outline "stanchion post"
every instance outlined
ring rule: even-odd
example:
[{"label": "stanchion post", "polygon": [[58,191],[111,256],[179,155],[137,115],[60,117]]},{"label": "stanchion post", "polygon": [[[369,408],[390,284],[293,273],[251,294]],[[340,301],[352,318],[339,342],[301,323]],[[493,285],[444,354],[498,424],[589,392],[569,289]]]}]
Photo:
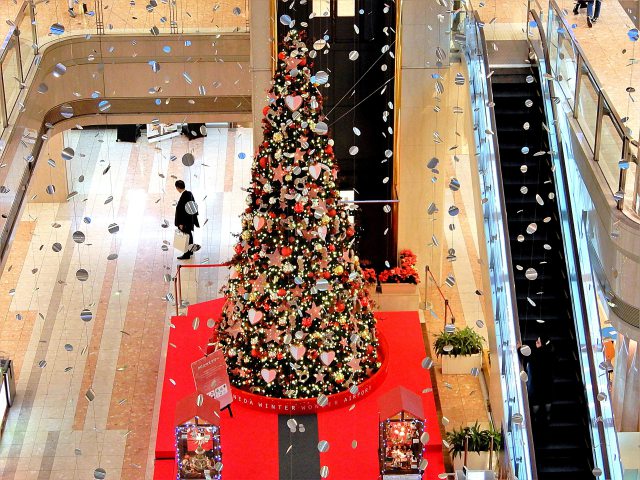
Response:
[{"label": "stanchion post", "polygon": [[174,280],[174,301],[176,312],[176,316],[180,315],[179,314],[178,303],[178,279],[177,275],[176,276],[173,280]]},{"label": "stanchion post", "polygon": [[179,305],[182,305],[182,295],[181,276],[181,265],[178,265],[177,268],[178,289],[179,296],[177,299],[179,298]]},{"label": "stanchion post", "polygon": [[445,328],[447,324],[448,315],[447,315],[449,304],[448,298],[447,300],[445,297],[444,302],[445,302],[444,311],[444,324]]}]

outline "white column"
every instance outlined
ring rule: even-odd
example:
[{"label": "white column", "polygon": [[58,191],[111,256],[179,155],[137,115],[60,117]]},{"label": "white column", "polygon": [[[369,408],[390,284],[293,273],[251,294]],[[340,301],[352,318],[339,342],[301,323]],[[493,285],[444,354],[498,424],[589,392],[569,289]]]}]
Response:
[{"label": "white column", "polygon": [[640,414],[640,376],[639,372],[640,368],[640,355],[638,354],[636,342],[630,342],[629,355],[630,359],[629,366],[626,376],[626,382],[624,388],[624,400],[622,410],[621,431],[628,431],[632,432],[637,431],[640,424],[639,420]]},{"label": "white column", "polygon": [[252,96],[253,128],[254,132],[253,139],[254,149],[263,139],[261,124],[263,107],[267,104],[266,92],[269,88],[272,77],[273,53],[273,42],[278,40],[273,38],[273,32],[275,24],[275,12],[272,12],[272,0],[252,0],[250,12],[250,32],[251,46],[250,65],[252,81]]}]

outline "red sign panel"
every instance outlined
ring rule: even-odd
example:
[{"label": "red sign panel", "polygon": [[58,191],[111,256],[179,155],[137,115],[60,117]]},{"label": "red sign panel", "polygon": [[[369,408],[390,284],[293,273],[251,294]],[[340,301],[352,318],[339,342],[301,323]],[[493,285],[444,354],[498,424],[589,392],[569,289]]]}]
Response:
[{"label": "red sign panel", "polygon": [[232,402],[233,398],[225,360],[223,352],[220,348],[207,356],[197,360],[191,364],[192,371],[197,391],[213,398],[220,402],[220,408],[224,408]]}]

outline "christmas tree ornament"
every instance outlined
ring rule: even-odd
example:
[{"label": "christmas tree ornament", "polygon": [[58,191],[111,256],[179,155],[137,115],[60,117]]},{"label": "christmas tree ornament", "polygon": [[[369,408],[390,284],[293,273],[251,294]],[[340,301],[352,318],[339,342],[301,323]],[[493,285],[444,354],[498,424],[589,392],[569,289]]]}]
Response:
[{"label": "christmas tree ornament", "polygon": [[[325,71],[312,74],[313,65],[302,33],[291,29],[282,43],[262,122],[264,137],[254,158],[245,211],[241,216],[242,228],[235,247],[229,281],[222,290],[227,300],[215,336],[226,355],[232,385],[249,393],[283,399],[311,399],[320,407],[328,405],[330,395],[358,390],[358,386],[380,369],[376,327],[358,258],[351,247],[356,231],[349,217],[349,206],[341,202],[336,185],[338,169],[327,122],[322,110],[323,99],[317,87],[329,80]],[[311,51],[327,48],[327,38],[314,43]]]}]

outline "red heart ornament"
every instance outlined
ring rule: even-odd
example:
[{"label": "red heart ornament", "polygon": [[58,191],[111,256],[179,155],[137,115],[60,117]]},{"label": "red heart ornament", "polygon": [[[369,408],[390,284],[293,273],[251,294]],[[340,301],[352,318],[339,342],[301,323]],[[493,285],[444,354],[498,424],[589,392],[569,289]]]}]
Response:
[{"label": "red heart ornament", "polygon": [[252,326],[253,325],[257,324],[263,318],[263,314],[261,311],[257,311],[253,309],[250,309],[248,313],[249,321],[250,322]]},{"label": "red heart ornament", "polygon": [[299,109],[303,102],[303,100],[301,96],[293,95],[289,95],[285,97],[285,104],[290,111],[295,111]]},{"label": "red heart ornament", "polygon": [[304,346],[300,345],[301,346],[290,346],[290,352],[293,357],[296,361],[300,360],[304,355],[306,351],[306,349]]},{"label": "red heart ornament", "polygon": [[270,383],[275,379],[276,375],[276,370],[270,369],[262,369],[261,371],[261,375],[265,382]]},{"label": "red heart ornament", "polygon": [[323,352],[320,356],[321,362],[327,366],[328,366],[332,363],[335,358],[335,353],[334,351],[330,351],[328,352]]}]

